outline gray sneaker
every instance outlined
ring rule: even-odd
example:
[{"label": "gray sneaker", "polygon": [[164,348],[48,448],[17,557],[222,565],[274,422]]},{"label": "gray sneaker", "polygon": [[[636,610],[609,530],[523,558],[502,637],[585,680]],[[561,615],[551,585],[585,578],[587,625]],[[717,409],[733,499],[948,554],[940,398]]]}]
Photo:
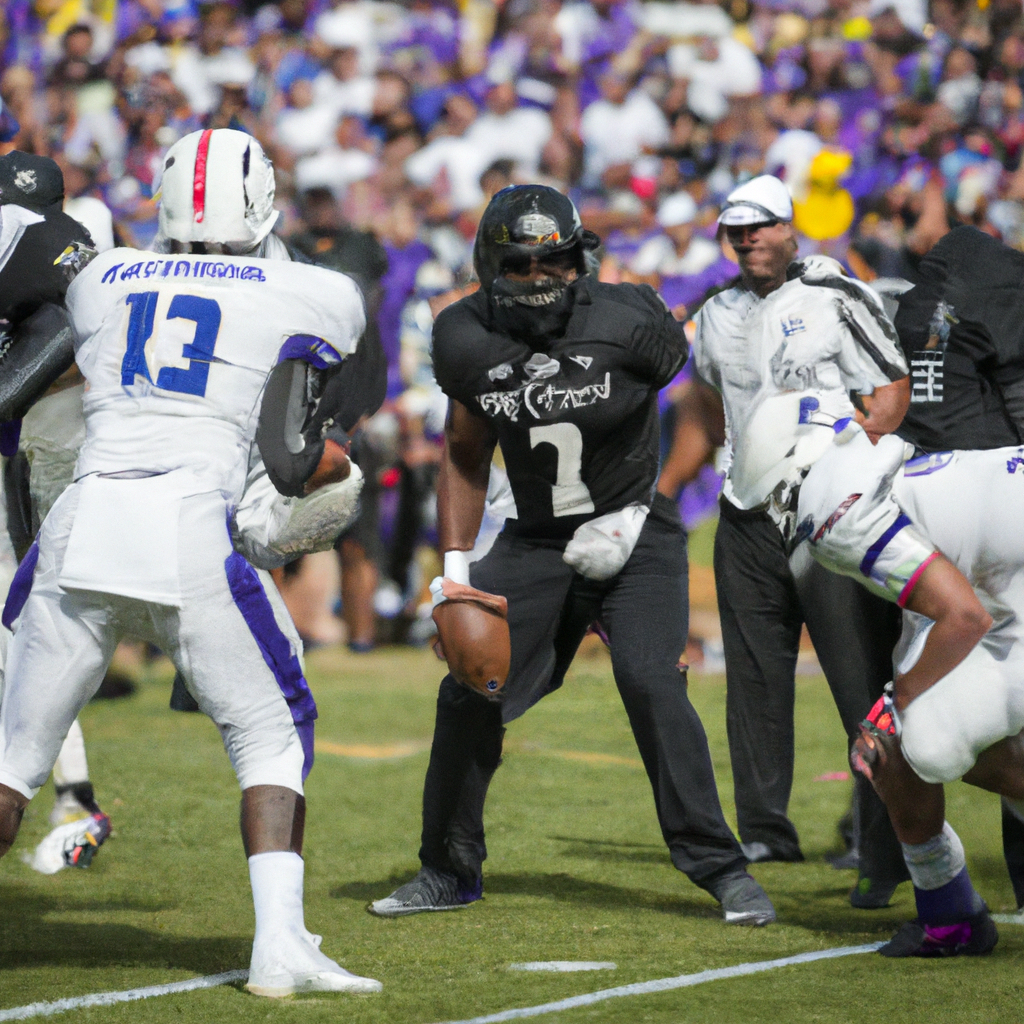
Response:
[{"label": "gray sneaker", "polygon": [[466,886],[456,875],[423,866],[414,878],[397,889],[388,897],[373,902],[368,909],[374,915],[389,918],[425,912],[456,910],[482,897],[482,879],[477,879],[473,884]]},{"label": "gray sneaker", "polygon": [[725,923],[738,925],[761,926],[774,922],[777,917],[773,905],[759,883],[745,871],[720,879],[712,893],[721,903]]}]

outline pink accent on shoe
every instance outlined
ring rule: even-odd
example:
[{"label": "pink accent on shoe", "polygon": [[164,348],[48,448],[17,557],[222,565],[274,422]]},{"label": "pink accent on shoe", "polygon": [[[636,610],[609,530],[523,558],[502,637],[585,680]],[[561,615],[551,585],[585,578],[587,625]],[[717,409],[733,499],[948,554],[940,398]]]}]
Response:
[{"label": "pink accent on shoe", "polygon": [[959,945],[964,945],[971,939],[972,929],[970,922],[965,921],[945,926],[924,925],[924,929],[927,941],[941,947],[955,947]]}]

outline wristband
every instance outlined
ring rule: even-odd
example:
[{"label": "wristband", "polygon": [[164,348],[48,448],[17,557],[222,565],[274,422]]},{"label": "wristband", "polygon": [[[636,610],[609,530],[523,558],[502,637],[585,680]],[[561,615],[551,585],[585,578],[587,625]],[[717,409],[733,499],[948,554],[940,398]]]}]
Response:
[{"label": "wristband", "polygon": [[444,553],[444,568],[443,575],[456,583],[468,586],[470,582],[469,575],[469,564],[466,552],[459,550],[451,550]]}]

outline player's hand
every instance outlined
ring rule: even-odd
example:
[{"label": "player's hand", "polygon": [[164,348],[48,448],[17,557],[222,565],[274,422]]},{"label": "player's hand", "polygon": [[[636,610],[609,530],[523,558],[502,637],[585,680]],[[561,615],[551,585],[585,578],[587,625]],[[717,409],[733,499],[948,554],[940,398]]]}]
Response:
[{"label": "player's hand", "polygon": [[305,484],[305,495],[309,495],[320,487],[344,481],[349,477],[351,470],[351,464],[346,449],[328,437],[324,439],[324,452],[315,470]]}]

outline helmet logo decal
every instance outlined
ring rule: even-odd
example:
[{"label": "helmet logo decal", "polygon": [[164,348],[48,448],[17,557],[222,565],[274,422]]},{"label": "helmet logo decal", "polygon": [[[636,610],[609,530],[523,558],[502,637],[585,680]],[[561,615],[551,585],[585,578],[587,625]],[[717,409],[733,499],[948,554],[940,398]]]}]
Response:
[{"label": "helmet logo decal", "polygon": [[206,174],[210,140],[213,133],[213,129],[208,129],[203,132],[199,141],[196,157],[193,184],[193,202],[194,218],[197,223],[203,222],[205,212],[206,184]]},{"label": "helmet logo decal", "polygon": [[38,186],[36,171],[32,169],[22,169],[17,172],[14,179],[15,186],[23,192],[29,194],[35,192]]},{"label": "helmet logo decal", "polygon": [[516,223],[515,230],[516,240],[521,243],[533,246],[540,245],[551,242],[560,243],[561,238],[557,222],[551,217],[545,214],[537,212],[532,212],[521,216]]}]

